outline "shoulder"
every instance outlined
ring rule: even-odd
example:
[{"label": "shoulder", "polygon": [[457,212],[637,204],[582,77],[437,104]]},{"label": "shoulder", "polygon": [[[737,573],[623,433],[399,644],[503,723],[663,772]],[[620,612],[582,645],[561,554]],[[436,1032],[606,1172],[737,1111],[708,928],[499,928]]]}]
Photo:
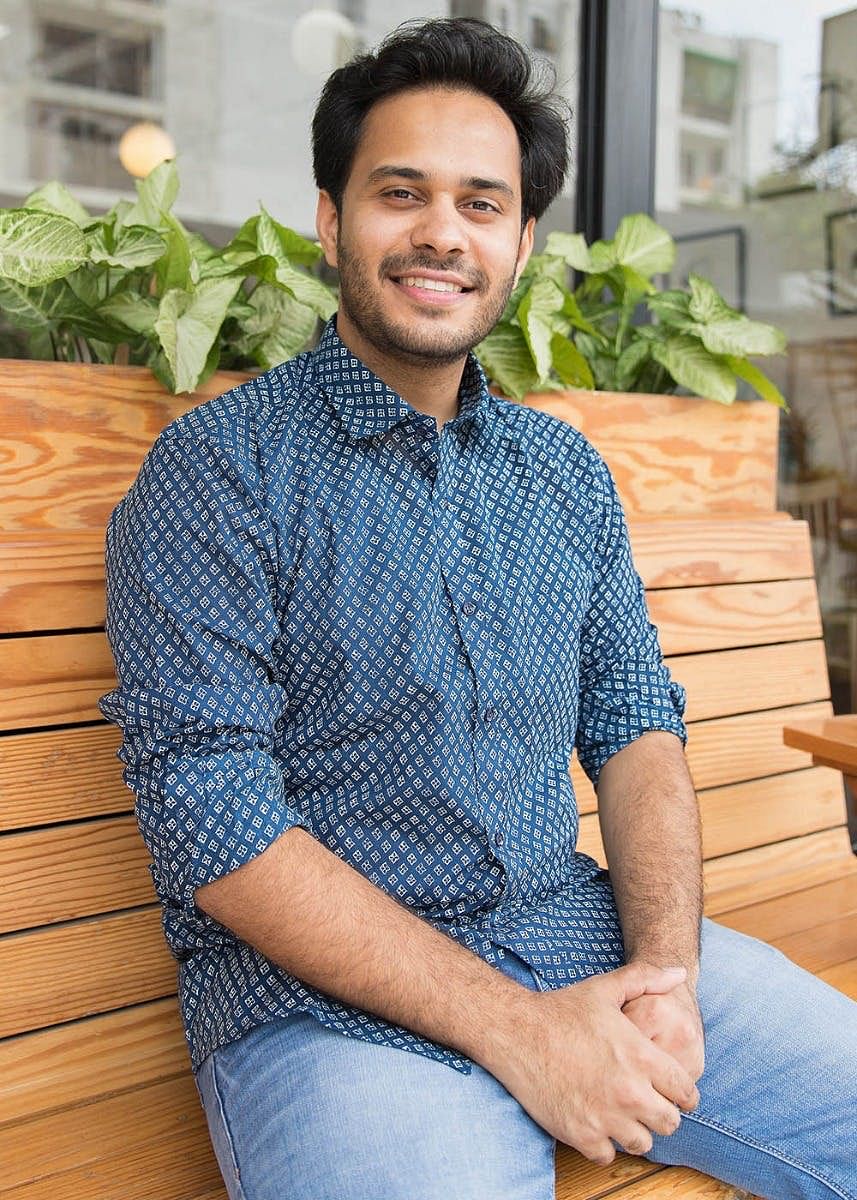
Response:
[{"label": "shoulder", "polygon": [[612,478],[608,467],[600,453],[584,434],[570,423],[547,412],[520,402],[511,401],[492,394],[490,398],[498,424],[518,441],[530,460],[543,471],[553,473],[595,498],[603,499],[612,489]]}]

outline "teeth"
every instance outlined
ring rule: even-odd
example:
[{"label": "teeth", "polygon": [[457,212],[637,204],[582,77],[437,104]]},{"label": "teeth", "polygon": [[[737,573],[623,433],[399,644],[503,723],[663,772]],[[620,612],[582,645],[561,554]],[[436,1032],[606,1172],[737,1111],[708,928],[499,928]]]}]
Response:
[{"label": "teeth", "polygon": [[460,286],[451,282],[420,277],[403,277],[400,282],[405,286],[414,287],[442,292],[460,292],[464,289]]}]

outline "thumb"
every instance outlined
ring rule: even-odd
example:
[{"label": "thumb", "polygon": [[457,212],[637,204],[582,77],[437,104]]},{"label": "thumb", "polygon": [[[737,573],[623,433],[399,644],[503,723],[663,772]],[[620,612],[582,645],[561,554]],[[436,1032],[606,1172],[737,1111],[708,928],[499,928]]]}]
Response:
[{"label": "thumb", "polygon": [[666,994],[685,981],[687,974],[686,969],[680,966],[660,967],[638,961],[619,969],[613,974],[620,989],[620,1006],[645,994]]}]

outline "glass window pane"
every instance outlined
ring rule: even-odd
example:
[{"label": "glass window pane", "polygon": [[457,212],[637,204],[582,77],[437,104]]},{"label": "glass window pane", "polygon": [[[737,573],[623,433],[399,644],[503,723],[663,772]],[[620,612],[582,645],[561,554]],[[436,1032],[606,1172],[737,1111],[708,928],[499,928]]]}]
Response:
[{"label": "glass window pane", "polygon": [[684,282],[692,271],[712,279],[731,304],[785,329],[789,340],[788,355],[760,362],[786,393],[793,412],[782,425],[780,506],[810,521],[836,708],[857,711],[857,11],[833,0],[780,0],[772,23],[768,7],[729,0],[694,0],[686,6],[660,8],[656,169],[656,215],[679,242],[674,279]]},{"label": "glass window pane", "polygon": [[[310,119],[324,76],[353,50],[373,45],[401,20],[453,15],[482,17],[502,28],[554,63],[562,89],[574,110],[577,101],[579,0],[522,0],[514,5],[493,0],[434,0],[392,8],[381,0],[331,0],[315,5],[302,0],[248,0],[240,5],[224,0],[164,0],[160,3],[117,0],[0,0],[0,76],[5,102],[0,108],[0,201],[11,204],[50,177],[74,185],[81,199],[95,208],[112,205],[118,191],[133,192],[133,183],[118,164],[117,145],[123,131],[139,121],[152,121],[167,130],[177,146],[182,187],[176,211],[188,222],[223,240],[262,202],[281,220],[307,233],[313,232],[315,203],[310,150]],[[573,177],[544,223],[544,228],[573,228]]]}]

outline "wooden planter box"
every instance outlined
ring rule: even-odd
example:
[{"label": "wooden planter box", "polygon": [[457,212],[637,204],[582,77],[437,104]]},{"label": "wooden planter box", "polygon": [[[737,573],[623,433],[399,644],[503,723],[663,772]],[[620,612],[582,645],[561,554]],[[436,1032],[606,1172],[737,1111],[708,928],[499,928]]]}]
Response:
[{"label": "wooden planter box", "polygon": [[[144,455],[163,427],[187,409],[236,385],[247,377],[235,372],[216,372],[201,391],[190,396],[171,396],[145,368],[6,360],[0,363],[0,403],[2,407],[6,489],[0,527],[8,531],[104,529],[111,508],[133,482]],[[610,466],[629,515],[761,514],[775,511],[778,409],[766,403],[737,403],[731,407],[697,398],[582,392],[536,394],[527,403],[571,422],[595,444]]]}]

